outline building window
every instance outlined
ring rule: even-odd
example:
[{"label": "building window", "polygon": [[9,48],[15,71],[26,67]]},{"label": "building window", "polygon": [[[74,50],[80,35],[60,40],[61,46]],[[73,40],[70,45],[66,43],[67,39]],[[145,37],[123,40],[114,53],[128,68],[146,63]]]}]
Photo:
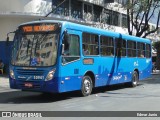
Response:
[{"label": "building window", "polygon": [[120,21],[119,23],[120,19],[120,13],[110,10],[106,9],[104,9],[102,15],[102,22],[108,24],[109,25],[120,26]]},{"label": "building window", "polygon": [[119,26],[120,24],[119,23],[119,19],[120,13],[113,11],[112,12],[112,25]]},{"label": "building window", "polygon": [[84,4],[84,16],[83,14],[84,20],[88,21],[92,21],[93,19],[93,5],[89,4]]},{"label": "building window", "polygon": [[94,8],[94,21],[96,22],[100,22],[100,20],[102,12],[102,7],[98,6],[95,5]]},{"label": "building window", "polygon": [[101,21],[103,23],[107,23],[105,24],[111,25],[111,19],[112,15],[111,10],[105,9],[103,9]]},{"label": "building window", "polygon": [[127,27],[128,23],[127,22],[127,15],[123,14],[122,15],[122,27],[128,28]]},{"label": "building window", "polygon": [[105,5],[107,3],[113,3],[115,1],[113,0],[104,0]]},{"label": "building window", "polygon": [[87,33],[83,33],[83,54],[86,55],[98,55],[99,54],[98,41],[98,35]]},{"label": "building window", "polygon": [[74,18],[78,19],[82,19],[82,2],[75,0],[71,0],[71,16]]},{"label": "building window", "polygon": [[128,1],[126,0],[122,0],[121,4],[124,5],[126,5]]},{"label": "building window", "polygon": [[127,4],[127,0],[115,0],[116,2],[120,4],[125,5]]},{"label": "building window", "polygon": [[[61,15],[61,16],[69,16],[69,0],[66,0],[62,5],[59,6],[57,9],[56,7],[64,1],[64,0],[52,0],[52,5],[54,10],[55,9],[53,13],[58,15]],[[56,9],[55,8],[56,8]]]}]

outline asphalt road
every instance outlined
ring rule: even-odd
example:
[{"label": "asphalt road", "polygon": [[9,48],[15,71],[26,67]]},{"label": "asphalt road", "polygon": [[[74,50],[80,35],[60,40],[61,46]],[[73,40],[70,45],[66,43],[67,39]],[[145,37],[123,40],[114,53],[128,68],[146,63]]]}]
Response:
[{"label": "asphalt road", "polygon": [[76,92],[67,93],[59,94],[55,94],[45,95],[41,93],[30,92],[26,92],[18,90],[13,90],[9,88],[8,82],[8,78],[2,77],[0,77],[0,111],[160,111],[160,74],[156,74],[158,75],[154,75],[150,78],[140,82],[139,86],[138,86],[134,88],[130,88],[124,85],[117,85],[104,88],[102,88],[94,89],[93,94],[87,97],[80,97],[78,93]]}]

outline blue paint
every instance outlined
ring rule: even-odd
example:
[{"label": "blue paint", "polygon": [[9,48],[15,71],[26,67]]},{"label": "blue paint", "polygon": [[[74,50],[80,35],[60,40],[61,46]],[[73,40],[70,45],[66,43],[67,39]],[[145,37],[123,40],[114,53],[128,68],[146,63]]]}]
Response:
[{"label": "blue paint", "polygon": [[[151,58],[145,58],[131,57],[129,58],[126,56],[119,57],[114,54],[113,56],[101,56],[100,54],[96,56],[84,56],[82,46],[82,36],[83,32],[91,33],[93,34],[113,37],[114,41],[114,45],[115,45],[116,41],[115,37],[116,38],[120,38],[133,41],[139,42],[143,42],[150,45],[151,44],[150,40],[131,36],[104,30],[94,28],[81,25],[67,22],[47,20],[45,21],[31,22],[25,24],[46,23],[51,23],[58,22],[62,25],[59,44],[58,49],[56,64],[53,66],[44,67],[38,66],[33,66],[36,64],[36,60],[33,60],[33,65],[29,67],[25,66],[16,66],[10,65],[10,67],[14,72],[15,76],[15,80],[10,78],[10,84],[11,88],[18,89],[24,89],[33,91],[50,92],[65,92],[69,91],[80,90],[82,85],[83,76],[87,73],[89,75],[93,74],[92,78],[93,78],[94,87],[104,86],[122,83],[131,82],[133,70],[137,70],[139,75],[139,79],[142,80],[146,78],[151,76],[151,71],[152,65]],[[63,63],[64,59],[61,54],[62,50],[62,42],[64,34],[63,34],[66,29],[68,34],[75,35],[79,36],[80,52],[80,57],[75,60],[67,63]],[[55,68],[55,71],[53,79],[49,81],[45,81],[48,73]],[[33,87],[34,88],[26,88],[22,85],[27,82],[32,83],[34,87],[38,86],[38,89]],[[92,60],[93,62],[88,64],[84,64],[84,59],[88,60]],[[43,79],[35,80],[34,76],[42,77]],[[117,48],[114,46],[114,50]]]}]

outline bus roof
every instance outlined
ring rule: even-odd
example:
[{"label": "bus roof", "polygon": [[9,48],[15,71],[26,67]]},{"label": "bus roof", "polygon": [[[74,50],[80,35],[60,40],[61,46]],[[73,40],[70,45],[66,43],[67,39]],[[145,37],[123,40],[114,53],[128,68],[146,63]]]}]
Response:
[{"label": "bus roof", "polygon": [[123,39],[136,41],[139,42],[145,42],[151,44],[151,40],[150,39],[138,37],[124,34],[121,34],[121,38]]},{"label": "bus roof", "polygon": [[69,22],[67,21],[53,20],[41,20],[37,21],[33,21],[24,23],[19,26],[24,25],[32,24],[41,23],[45,23],[43,22],[48,23],[61,23],[65,28],[72,29],[85,32],[88,32],[101,35],[101,34],[109,36],[113,36],[118,37],[121,35],[119,33],[110,31],[97,28],[89,26],[83,25],[76,23]]},{"label": "bus roof", "polygon": [[76,30],[79,31],[87,32],[95,34],[113,37],[120,38],[128,40],[131,40],[139,42],[145,42],[150,44],[152,42],[149,39],[143,38],[138,37],[125,34],[123,34],[116,32],[111,31],[97,28],[89,26],[83,25],[76,23],[68,22],[68,21],[52,20],[41,20],[37,21],[33,21],[24,23],[19,26],[24,25],[30,24],[43,23],[61,23],[63,27],[70,29]]}]

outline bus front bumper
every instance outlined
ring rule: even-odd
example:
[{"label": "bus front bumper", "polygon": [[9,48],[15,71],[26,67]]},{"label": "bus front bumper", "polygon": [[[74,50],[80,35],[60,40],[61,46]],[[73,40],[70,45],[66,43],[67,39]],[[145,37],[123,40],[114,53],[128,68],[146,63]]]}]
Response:
[{"label": "bus front bumper", "polygon": [[47,81],[25,81],[15,80],[11,78],[10,79],[10,88],[15,89],[19,89],[29,91],[44,92],[48,92],[55,93],[59,92],[58,87],[58,83],[55,77],[53,80]]}]

